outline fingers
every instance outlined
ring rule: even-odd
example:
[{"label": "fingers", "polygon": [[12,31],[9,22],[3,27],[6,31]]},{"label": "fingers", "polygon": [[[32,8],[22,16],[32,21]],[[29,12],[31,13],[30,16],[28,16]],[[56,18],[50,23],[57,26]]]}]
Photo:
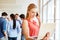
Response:
[{"label": "fingers", "polygon": [[47,32],[43,39],[44,40],[49,40],[50,34],[51,33]]},{"label": "fingers", "polygon": [[50,37],[50,33],[48,31],[46,35],[48,36],[46,37]]}]

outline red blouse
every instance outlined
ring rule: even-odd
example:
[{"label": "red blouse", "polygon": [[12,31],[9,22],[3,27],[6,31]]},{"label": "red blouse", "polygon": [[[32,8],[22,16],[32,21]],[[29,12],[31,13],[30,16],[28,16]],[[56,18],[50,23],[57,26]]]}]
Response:
[{"label": "red blouse", "polygon": [[32,22],[28,20],[28,26],[29,28],[30,36],[34,36],[37,37],[38,35],[39,30],[39,26],[38,26],[36,21],[32,20],[34,21]]}]

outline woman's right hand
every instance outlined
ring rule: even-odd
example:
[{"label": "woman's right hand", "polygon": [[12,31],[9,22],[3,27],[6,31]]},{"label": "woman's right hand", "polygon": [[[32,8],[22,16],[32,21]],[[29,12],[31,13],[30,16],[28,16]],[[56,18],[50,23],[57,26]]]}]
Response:
[{"label": "woman's right hand", "polygon": [[26,40],[34,40],[36,38],[34,37],[30,37],[26,38]]},{"label": "woman's right hand", "polygon": [[48,31],[42,40],[49,40],[50,34]]},{"label": "woman's right hand", "polygon": [[25,40],[34,40],[32,38],[28,38]]}]

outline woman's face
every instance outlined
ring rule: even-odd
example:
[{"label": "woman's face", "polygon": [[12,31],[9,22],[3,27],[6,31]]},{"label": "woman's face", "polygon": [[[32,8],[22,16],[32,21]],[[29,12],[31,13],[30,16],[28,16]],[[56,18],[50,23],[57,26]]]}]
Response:
[{"label": "woman's face", "polygon": [[33,18],[36,14],[36,8],[31,9],[29,12],[28,10],[29,16],[29,17]]}]

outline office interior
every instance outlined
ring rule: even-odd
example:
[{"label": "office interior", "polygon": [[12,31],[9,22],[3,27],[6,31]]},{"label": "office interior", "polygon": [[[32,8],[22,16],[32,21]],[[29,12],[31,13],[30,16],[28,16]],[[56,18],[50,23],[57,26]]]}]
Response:
[{"label": "office interior", "polygon": [[37,5],[39,14],[40,14],[40,18],[42,23],[56,23],[55,31],[53,35],[51,36],[51,40],[60,40],[60,11],[59,13],[60,7],[59,9],[60,5],[60,0],[0,0],[0,17],[2,12],[7,12],[9,15],[8,16],[12,13],[25,14],[26,16],[27,6],[31,3],[33,3]]}]

